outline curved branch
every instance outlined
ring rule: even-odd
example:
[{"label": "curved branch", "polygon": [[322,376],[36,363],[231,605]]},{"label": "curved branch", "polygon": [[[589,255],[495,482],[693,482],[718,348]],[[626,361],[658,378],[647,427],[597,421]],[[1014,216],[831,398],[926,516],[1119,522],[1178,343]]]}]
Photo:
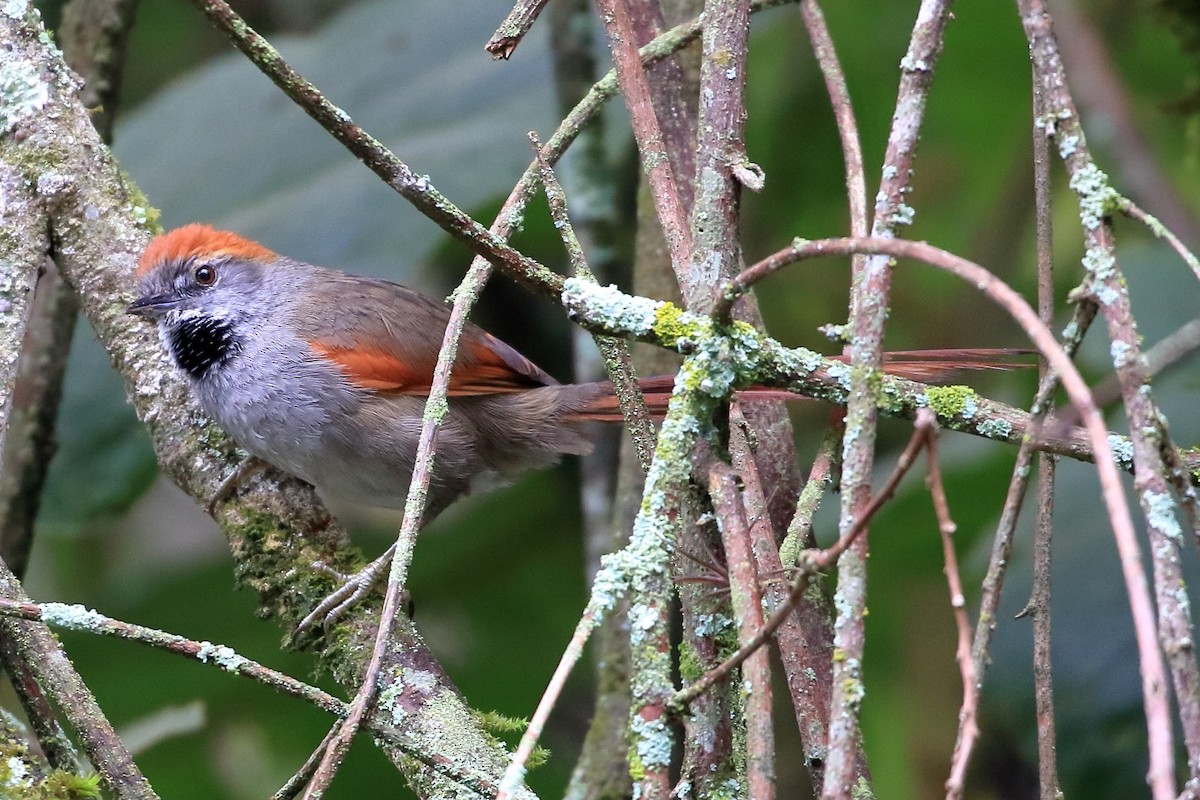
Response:
[{"label": "curved branch", "polygon": [[[862,240],[834,239],[793,244],[791,258],[773,257],[746,270],[727,287],[726,295],[734,295],[786,264],[821,255],[848,255],[861,252],[921,260],[962,278],[1002,307],[1014,318],[1060,376],[1066,392],[1084,424],[1095,457],[1105,503],[1121,561],[1137,639],[1142,673],[1146,686],[1147,723],[1157,736],[1169,735],[1170,715],[1165,693],[1166,685],[1162,654],[1157,646],[1155,616],[1138,542],[1116,468],[1115,456],[1100,414],[1080,373],[1026,300],[983,267],[923,242],[873,238]],[[682,336],[679,315],[662,314],[663,304],[647,301],[618,303],[613,290],[594,293],[594,309],[578,283],[568,282],[562,301],[578,315],[593,311],[592,321],[609,325],[609,331],[661,339],[663,344],[678,345],[682,337],[692,344],[704,334],[701,325]],[[766,363],[757,363],[756,378],[783,371],[759,341],[755,348]],[[672,335],[655,337],[656,329],[660,319],[670,319]]]},{"label": "curved branch", "polygon": [[794,243],[789,255],[778,253],[746,270],[727,287],[726,297],[740,293],[758,280],[790,263],[819,255],[872,252],[894,257],[921,260],[966,280],[999,304],[1019,323],[1059,376],[1092,441],[1104,497],[1119,552],[1132,611],[1146,696],[1147,721],[1152,737],[1170,736],[1170,714],[1167,700],[1164,665],[1157,641],[1157,627],[1146,575],[1142,565],[1140,551],[1101,417],[1088,388],[1072,362],[1024,299],[982,267],[926,243],[871,238],[862,240],[841,239]]}]

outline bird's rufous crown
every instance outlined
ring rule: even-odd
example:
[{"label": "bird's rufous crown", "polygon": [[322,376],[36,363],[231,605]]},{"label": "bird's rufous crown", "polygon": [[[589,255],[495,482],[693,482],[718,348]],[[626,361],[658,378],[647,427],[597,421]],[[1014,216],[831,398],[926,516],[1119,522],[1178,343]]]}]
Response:
[{"label": "bird's rufous crown", "polygon": [[218,230],[208,225],[192,223],[170,231],[153,239],[141,256],[136,273],[140,277],[160,263],[186,260],[201,257],[233,257],[250,260],[267,261],[276,258],[276,254],[264,246],[232,232]]}]

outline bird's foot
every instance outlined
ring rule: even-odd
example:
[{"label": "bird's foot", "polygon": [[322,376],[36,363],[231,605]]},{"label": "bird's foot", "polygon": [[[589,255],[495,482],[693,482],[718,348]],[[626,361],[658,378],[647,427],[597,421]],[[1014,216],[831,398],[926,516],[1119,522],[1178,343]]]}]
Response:
[{"label": "bird's foot", "polygon": [[313,562],[313,568],[340,581],[341,585],[321,601],[297,626],[295,632],[298,636],[320,621],[326,631],[350,609],[365,598],[380,581],[384,579],[389,570],[395,548],[394,544],[382,555],[371,562],[358,572],[348,575],[320,562]]},{"label": "bird's foot", "polygon": [[238,465],[236,469],[221,482],[216,491],[205,505],[205,510],[210,516],[214,516],[219,505],[232,497],[237,486],[256,472],[260,471],[269,466],[267,462],[255,456],[249,456]]}]

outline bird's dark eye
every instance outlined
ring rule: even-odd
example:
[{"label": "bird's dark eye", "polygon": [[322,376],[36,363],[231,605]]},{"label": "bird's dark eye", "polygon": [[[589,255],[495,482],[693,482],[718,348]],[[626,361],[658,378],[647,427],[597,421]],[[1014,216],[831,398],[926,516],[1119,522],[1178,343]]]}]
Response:
[{"label": "bird's dark eye", "polygon": [[194,279],[197,284],[201,286],[210,286],[215,282],[217,275],[216,269],[210,265],[199,265],[194,272]]}]

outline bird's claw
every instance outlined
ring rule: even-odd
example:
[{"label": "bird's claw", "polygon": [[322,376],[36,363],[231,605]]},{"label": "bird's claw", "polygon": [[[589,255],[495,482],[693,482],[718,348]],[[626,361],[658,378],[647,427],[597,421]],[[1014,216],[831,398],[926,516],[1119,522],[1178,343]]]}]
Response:
[{"label": "bird's claw", "polygon": [[205,504],[205,511],[211,516],[215,516],[218,506],[232,497],[237,486],[252,474],[269,466],[267,462],[255,456],[249,456],[238,465],[235,470],[224,479],[213,494]]},{"label": "bird's claw", "polygon": [[332,577],[340,583],[339,587],[325,597],[296,627],[294,634],[298,635],[311,628],[320,620],[326,633],[348,611],[364,599],[381,580],[390,568],[394,546],[380,557],[371,562],[358,572],[347,575],[321,562],[313,562],[312,568]]}]

